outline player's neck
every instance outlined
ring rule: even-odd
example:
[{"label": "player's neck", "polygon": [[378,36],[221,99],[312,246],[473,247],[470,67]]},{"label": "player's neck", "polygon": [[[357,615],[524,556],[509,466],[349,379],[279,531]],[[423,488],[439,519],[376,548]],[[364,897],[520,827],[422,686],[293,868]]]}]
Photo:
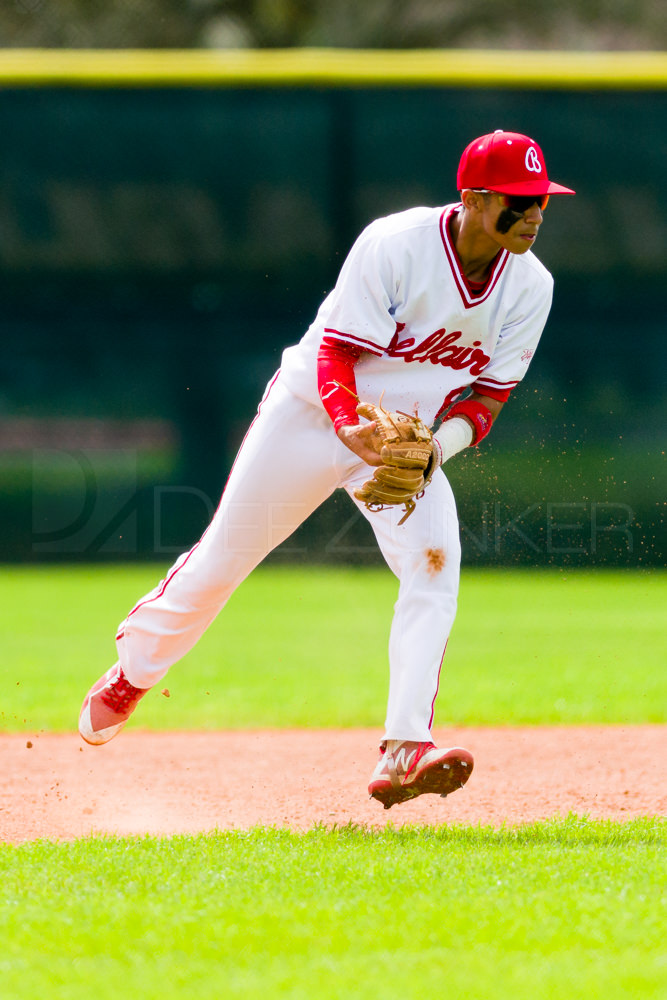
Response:
[{"label": "player's neck", "polygon": [[452,216],[450,221],[452,239],[465,277],[472,282],[484,282],[489,275],[493,262],[500,251],[498,244],[491,240],[485,232],[471,225],[464,210]]}]

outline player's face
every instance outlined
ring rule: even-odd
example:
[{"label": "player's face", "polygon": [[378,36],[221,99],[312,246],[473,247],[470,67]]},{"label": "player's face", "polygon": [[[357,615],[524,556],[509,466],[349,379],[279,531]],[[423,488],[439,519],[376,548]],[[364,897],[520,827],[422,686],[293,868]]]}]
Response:
[{"label": "player's face", "polygon": [[548,201],[548,196],[542,196],[531,201],[529,197],[512,197],[495,192],[489,192],[484,199],[483,226],[488,235],[503,248],[514,254],[522,254],[531,248],[536,240],[539,228],[543,220],[543,211]]}]

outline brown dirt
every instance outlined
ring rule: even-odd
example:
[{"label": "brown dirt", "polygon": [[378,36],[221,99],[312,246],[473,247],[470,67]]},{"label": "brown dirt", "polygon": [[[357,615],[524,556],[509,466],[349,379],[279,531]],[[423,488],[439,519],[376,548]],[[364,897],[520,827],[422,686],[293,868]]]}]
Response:
[{"label": "brown dirt", "polygon": [[519,824],[573,813],[617,820],[662,815],[667,811],[667,726],[628,726],[509,728],[467,728],[436,732],[438,745],[464,745],[472,751],[476,766],[467,787],[444,800],[430,794],[387,811],[366,796],[366,786],[376,758],[378,734],[374,730],[150,733],[130,729],[105,747],[88,747],[74,734],[0,735],[0,841],[14,843],[41,838],[68,839],[94,834],[178,834],[266,825],[304,830],[318,823],[329,825],[353,823],[379,829],[385,825],[461,823],[499,826]]}]

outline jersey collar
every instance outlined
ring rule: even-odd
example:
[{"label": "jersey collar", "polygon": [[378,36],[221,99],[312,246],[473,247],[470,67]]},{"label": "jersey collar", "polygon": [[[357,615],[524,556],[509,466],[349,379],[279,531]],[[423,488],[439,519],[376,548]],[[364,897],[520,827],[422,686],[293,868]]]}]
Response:
[{"label": "jersey collar", "polygon": [[466,309],[473,308],[486,301],[492,293],[509,258],[509,251],[502,249],[493,262],[492,268],[484,288],[481,294],[474,295],[462,271],[460,261],[451,237],[448,224],[453,215],[461,209],[461,203],[446,207],[440,217],[440,232],[446,256],[461,298]]}]

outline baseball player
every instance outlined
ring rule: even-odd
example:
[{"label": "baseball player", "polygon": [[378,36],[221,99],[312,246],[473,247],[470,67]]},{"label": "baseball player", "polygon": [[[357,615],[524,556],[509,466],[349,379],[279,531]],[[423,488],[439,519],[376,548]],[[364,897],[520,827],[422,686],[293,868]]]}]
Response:
[{"label": "baseball player", "polygon": [[[99,745],[115,737],[143,697],[195,644],[245,577],[337,488],[344,488],[371,524],[383,556],[400,583],[389,639],[390,682],[384,737],[368,791],[387,808],[423,793],[447,794],[465,784],[474,764],[471,754],[463,748],[436,749],[430,733],[442,662],[455,615],[459,582],[460,546],[455,500],[441,466],[461,450],[482,441],[532,359],[550,310],[553,281],[532,251],[550,195],[575,193],[549,179],[540,145],[525,135],[500,130],[473,140],[462,154],[456,179],[460,200],[442,207],[418,207],[373,221],[359,236],[343,265],[338,280],[300,342],[284,350],[281,366],[268,385],[234,463],[217,510],[201,539],[176,561],[163,580],[131,609],[116,634],[118,662],[93,685],[83,702],[78,729],[86,742]],[[411,420],[420,417],[414,444],[395,444]]]}]

